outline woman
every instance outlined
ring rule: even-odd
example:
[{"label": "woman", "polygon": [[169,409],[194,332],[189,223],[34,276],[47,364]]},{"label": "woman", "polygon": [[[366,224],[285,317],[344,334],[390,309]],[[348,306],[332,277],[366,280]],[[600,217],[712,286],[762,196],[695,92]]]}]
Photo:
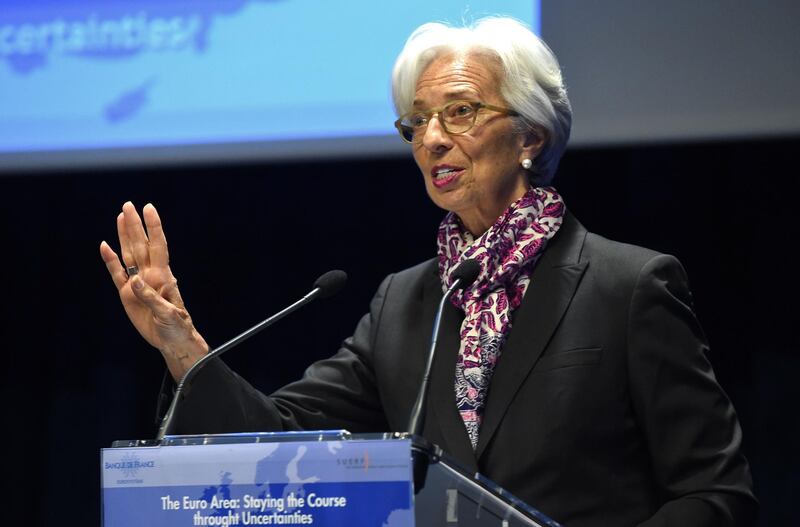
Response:
[{"label": "woman", "polygon": [[[592,235],[567,211],[561,197],[550,184],[569,135],[571,111],[555,57],[539,39],[514,20],[490,18],[462,30],[431,23],[420,28],[410,37],[396,64],[392,80],[399,132],[410,145],[431,199],[448,212],[438,231],[438,257],[386,278],[352,336],[332,358],[313,364],[302,379],[265,397],[217,360],[198,375],[182,409],[178,430],[185,433],[296,429],[345,428],[354,432],[404,430],[421,376],[435,308],[456,264],[467,257],[480,261],[481,273],[470,289],[456,295],[444,314],[423,434],[468,468],[479,471],[565,525],[746,525],[755,508],[748,466],[740,451],[740,431],[732,406],[716,382],[705,354],[706,344],[693,313],[683,270],[674,258]],[[123,263],[104,241],[100,250],[132,322],[149,343],[160,350],[175,380],[209,349],[192,323],[168,264],[166,241],[154,206],[143,209],[146,232],[133,205],[127,202],[117,220]],[[129,280],[124,266],[139,268]]]}]

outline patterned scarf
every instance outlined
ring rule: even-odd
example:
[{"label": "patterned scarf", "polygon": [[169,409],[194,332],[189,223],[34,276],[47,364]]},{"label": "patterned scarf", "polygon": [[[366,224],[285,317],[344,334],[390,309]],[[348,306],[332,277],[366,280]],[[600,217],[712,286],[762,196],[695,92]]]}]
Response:
[{"label": "patterned scarf", "polygon": [[481,270],[476,281],[466,290],[457,291],[451,298],[452,303],[466,314],[460,332],[460,348],[456,366],[455,387],[457,405],[474,449],[476,448],[490,381],[504,344],[511,328],[511,315],[520,304],[530,282],[530,275],[548,240],[553,237],[561,225],[565,208],[561,197],[553,187],[537,187],[530,190],[506,210],[486,232],[477,239],[463,227],[457,216],[451,212],[446,215],[439,228],[438,237],[439,270],[444,290],[452,283],[451,274],[460,261],[472,258],[479,262]]}]

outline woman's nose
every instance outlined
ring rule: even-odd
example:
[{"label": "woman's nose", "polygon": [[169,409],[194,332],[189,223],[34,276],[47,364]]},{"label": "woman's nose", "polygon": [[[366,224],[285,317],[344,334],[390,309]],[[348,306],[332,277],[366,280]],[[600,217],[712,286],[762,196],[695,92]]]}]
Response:
[{"label": "woman's nose", "polygon": [[434,114],[430,119],[423,135],[423,145],[428,149],[435,152],[445,149],[449,149],[452,145],[452,139],[443,126],[442,127],[440,114]]}]

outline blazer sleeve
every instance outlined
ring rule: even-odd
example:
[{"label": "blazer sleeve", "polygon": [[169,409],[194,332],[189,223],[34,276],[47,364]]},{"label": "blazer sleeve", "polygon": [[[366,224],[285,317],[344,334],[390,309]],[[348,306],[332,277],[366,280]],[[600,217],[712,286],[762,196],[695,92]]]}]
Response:
[{"label": "blazer sleeve", "polygon": [[[179,403],[175,426],[175,434],[221,433],[261,431],[344,429],[354,432],[386,431],[388,427],[380,401],[372,361],[375,329],[379,323],[387,289],[392,277],[388,276],[382,284],[371,302],[370,311],[360,320],[352,337],[345,340],[337,353],[330,358],[313,363],[300,380],[287,385],[270,395],[266,395],[257,390],[218,359],[212,360],[199,372]],[[295,350],[271,350],[272,353],[291,352]]]},{"label": "blazer sleeve", "polygon": [[752,490],[752,481],[748,465],[741,451],[742,433],[731,402],[718,384],[706,355],[708,348],[704,334],[694,314],[686,275],[679,262],[669,255],[657,255],[642,267],[630,302],[628,330],[628,363],[631,395],[637,420],[651,454],[652,469],[659,488],[663,493],[664,505],[642,526],[743,526],[752,524],[757,506]]}]

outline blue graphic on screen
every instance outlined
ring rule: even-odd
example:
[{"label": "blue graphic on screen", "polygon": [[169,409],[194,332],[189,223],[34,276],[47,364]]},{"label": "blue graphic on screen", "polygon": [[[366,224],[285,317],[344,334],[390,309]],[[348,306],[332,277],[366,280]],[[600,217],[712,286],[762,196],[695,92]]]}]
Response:
[{"label": "blue graphic on screen", "polygon": [[0,153],[102,149],[106,148],[255,142],[315,138],[378,136],[393,134],[389,79],[393,61],[410,32],[421,23],[433,20],[458,22],[492,14],[512,15],[539,31],[539,4],[530,0],[435,1],[422,0],[382,3],[361,1],[329,2],[306,0],[212,0],[176,1],[29,0],[4,2],[0,14]]}]

